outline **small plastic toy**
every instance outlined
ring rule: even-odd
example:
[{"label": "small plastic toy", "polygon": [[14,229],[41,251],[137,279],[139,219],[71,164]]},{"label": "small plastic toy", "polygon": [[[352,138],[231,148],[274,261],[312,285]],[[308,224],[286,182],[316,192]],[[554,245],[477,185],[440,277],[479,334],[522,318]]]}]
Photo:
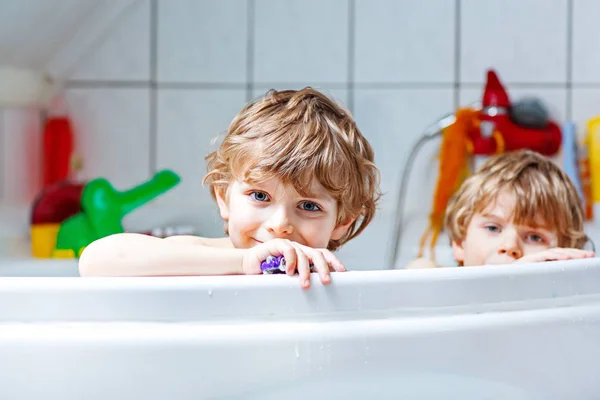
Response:
[{"label": "small plastic toy", "polygon": [[[260,267],[263,274],[284,274],[286,270],[286,266],[285,259],[282,255],[276,257],[274,256],[269,256],[266,260],[262,262]],[[312,263],[310,265],[310,272],[317,272]]]},{"label": "small plastic toy", "polygon": [[[83,185],[77,185],[65,183],[55,188],[48,188],[35,202],[32,215],[32,249],[34,256],[45,258],[78,258],[84,248],[92,242],[103,237],[124,232],[122,221],[124,216],[174,187],[180,182],[180,177],[172,171],[164,170],[155,174],[153,178],[129,190],[118,191],[105,179],[101,178],[92,180]],[[48,201],[49,195],[64,201]],[[69,207],[63,210],[67,204]],[[63,211],[57,214],[57,210]]]}]

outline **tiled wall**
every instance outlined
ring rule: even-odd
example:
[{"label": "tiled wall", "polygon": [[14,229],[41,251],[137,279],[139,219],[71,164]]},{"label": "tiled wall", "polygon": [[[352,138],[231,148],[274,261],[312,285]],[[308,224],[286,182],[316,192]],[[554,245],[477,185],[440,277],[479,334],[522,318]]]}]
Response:
[{"label": "tiled wall", "polygon": [[[219,235],[222,227],[207,191],[200,184],[204,171],[204,155],[214,146],[210,140],[225,131],[230,120],[246,101],[272,88],[298,88],[309,85],[321,88],[347,105],[354,114],[360,127],[376,149],[376,160],[383,173],[382,188],[386,193],[379,218],[363,235],[343,251],[358,255],[366,244],[375,252],[374,263],[381,264],[388,244],[398,179],[410,148],[424,128],[440,116],[479,98],[486,68],[495,66],[513,98],[532,94],[545,100],[557,119],[573,118],[580,123],[600,112],[600,47],[596,25],[600,17],[600,2],[593,0],[250,0],[140,0],[101,43],[80,57],[69,82],[67,96],[70,112],[76,124],[79,147],[85,158],[85,177],[106,176],[122,189],[145,179],[156,169],[171,168],[182,174],[183,184],[156,203],[170,213],[151,218],[142,212],[130,220],[131,227],[140,228],[159,222],[191,222],[199,226],[201,235]],[[39,123],[29,112],[5,112],[3,136],[3,197],[5,202],[28,202],[32,186],[20,183],[22,176],[33,177],[28,142],[35,142],[35,135],[22,135],[25,125]],[[435,161],[436,144],[431,144],[419,155],[411,182],[407,213],[423,217],[427,213],[437,172]]]}]

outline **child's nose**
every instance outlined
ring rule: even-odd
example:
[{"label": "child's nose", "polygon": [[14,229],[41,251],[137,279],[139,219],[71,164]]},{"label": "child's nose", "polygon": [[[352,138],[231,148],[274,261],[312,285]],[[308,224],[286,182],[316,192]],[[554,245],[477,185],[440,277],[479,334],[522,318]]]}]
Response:
[{"label": "child's nose", "polygon": [[503,239],[498,249],[499,254],[507,255],[515,259],[522,258],[522,251],[519,239],[517,235],[509,232],[504,235],[502,239]]},{"label": "child's nose", "polygon": [[274,213],[269,218],[266,225],[267,230],[273,235],[277,237],[285,236],[293,234],[293,228],[286,210],[283,206],[276,209]]}]

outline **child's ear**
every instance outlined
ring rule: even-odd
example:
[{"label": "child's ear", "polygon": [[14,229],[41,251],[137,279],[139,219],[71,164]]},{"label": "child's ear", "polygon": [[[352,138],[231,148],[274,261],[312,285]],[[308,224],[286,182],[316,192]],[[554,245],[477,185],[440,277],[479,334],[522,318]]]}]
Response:
[{"label": "child's ear", "polygon": [[216,199],[219,209],[221,217],[224,221],[228,221],[229,217],[229,211],[227,202],[226,197],[226,189],[222,187],[220,187],[215,189],[215,195]]},{"label": "child's ear", "polygon": [[454,241],[452,241],[452,249],[453,255],[456,261],[460,263],[464,263],[464,249],[462,245],[462,241],[461,243]]},{"label": "child's ear", "polygon": [[349,218],[346,222],[342,223],[337,226],[336,227],[332,233],[331,238],[331,240],[340,240],[346,233],[352,224],[353,223],[355,222],[357,218],[353,217]]}]

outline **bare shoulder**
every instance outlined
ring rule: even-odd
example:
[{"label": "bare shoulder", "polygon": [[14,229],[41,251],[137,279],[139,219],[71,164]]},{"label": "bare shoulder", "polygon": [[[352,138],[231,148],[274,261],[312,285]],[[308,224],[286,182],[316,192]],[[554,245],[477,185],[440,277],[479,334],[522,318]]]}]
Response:
[{"label": "bare shoulder", "polygon": [[183,235],[177,235],[175,236],[171,236],[164,239],[170,241],[184,243],[202,245],[211,247],[222,248],[232,248],[234,247],[229,237],[219,238],[206,238],[197,236]]},{"label": "bare shoulder", "polygon": [[404,268],[407,269],[421,269],[432,268],[436,268],[438,267],[434,262],[429,259],[423,258],[418,258],[408,263],[408,265]]}]

